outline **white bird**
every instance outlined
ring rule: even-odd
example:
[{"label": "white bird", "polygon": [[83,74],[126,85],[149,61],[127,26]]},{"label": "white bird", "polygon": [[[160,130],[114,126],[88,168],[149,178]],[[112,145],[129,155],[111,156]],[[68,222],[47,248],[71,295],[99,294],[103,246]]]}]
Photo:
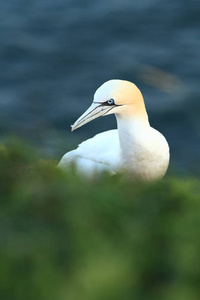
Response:
[{"label": "white bird", "polygon": [[104,116],[114,113],[117,121],[117,129],[104,132],[96,135],[92,138],[81,143],[78,148],[69,152],[64,155],[59,164],[62,169],[66,169],[73,165],[79,174],[91,177],[103,171],[107,171],[111,174],[124,173],[136,180],[151,181],[163,177],[167,170],[169,162],[169,147],[165,138],[161,133],[150,126],[142,94],[135,84],[128,81],[120,80],[109,80],[99,87],[95,93],[92,105],[78,119],[72,126],[72,131],[100,116]]}]

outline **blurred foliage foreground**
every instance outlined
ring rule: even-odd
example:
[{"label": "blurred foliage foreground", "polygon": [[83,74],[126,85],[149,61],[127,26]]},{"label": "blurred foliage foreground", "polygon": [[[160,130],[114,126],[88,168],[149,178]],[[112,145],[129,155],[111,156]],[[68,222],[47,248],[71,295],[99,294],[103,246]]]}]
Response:
[{"label": "blurred foliage foreground", "polygon": [[92,182],[85,181],[70,174],[65,174],[55,167],[55,163],[39,161],[30,149],[15,143],[6,146],[0,145],[0,177],[1,181],[0,190],[1,207],[0,212],[0,300],[7,300],[39,299],[80,300],[84,299],[91,300],[133,299],[144,300],[149,299],[192,300],[200,299],[200,184],[198,179],[167,177],[159,182],[148,184],[125,182],[120,182],[119,178],[110,178],[105,176]]}]

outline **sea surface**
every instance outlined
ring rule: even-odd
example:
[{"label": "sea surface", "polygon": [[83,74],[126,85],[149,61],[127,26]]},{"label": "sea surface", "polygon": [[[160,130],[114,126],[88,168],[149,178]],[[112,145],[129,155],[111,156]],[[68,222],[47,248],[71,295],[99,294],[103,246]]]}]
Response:
[{"label": "sea surface", "polygon": [[134,1],[130,0],[18,0],[1,1],[0,8],[0,129],[1,141],[13,136],[18,136],[29,140],[40,149],[42,157],[49,156],[59,160],[66,150],[70,149],[83,140],[88,138],[99,132],[117,127],[114,116],[100,118],[72,133],[69,127],[92,102],[95,90],[104,82],[110,79],[125,79],[136,83],[143,93],[151,124],[165,135],[170,145],[171,151],[171,169],[184,174],[200,174],[200,0],[175,0],[171,1],[153,0]]}]

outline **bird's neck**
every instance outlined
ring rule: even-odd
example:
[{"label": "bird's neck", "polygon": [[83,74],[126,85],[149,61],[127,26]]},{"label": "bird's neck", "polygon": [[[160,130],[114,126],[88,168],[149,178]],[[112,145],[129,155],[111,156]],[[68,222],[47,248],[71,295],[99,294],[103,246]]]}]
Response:
[{"label": "bird's neck", "polygon": [[140,107],[140,109],[137,114],[136,114],[134,109],[128,109],[124,111],[120,114],[116,114],[117,124],[120,137],[121,138],[129,136],[129,137],[134,139],[137,138],[138,134],[141,135],[142,133],[147,131],[147,130],[150,126],[147,113],[145,107],[142,107],[142,110]]},{"label": "bird's neck", "polygon": [[125,115],[116,115],[117,121],[118,130],[120,146],[121,150],[123,156],[127,156],[126,157],[130,155],[134,148],[136,149],[137,148],[139,152],[142,150],[144,144],[150,128],[151,128],[149,123],[148,118],[146,111],[145,112],[145,113],[141,115],[137,116],[131,115],[133,114]]}]

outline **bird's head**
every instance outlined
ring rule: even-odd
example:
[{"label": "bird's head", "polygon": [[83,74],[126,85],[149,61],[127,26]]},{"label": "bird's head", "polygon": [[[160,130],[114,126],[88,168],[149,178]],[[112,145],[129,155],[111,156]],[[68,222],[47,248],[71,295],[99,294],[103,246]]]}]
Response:
[{"label": "bird's head", "polygon": [[146,112],[144,103],[142,95],[140,91],[135,84],[128,81],[122,80],[109,80],[100,86],[96,91],[94,95],[94,99],[92,104],[85,113],[82,114],[78,119],[72,126],[72,131],[80,127],[98,117],[107,115],[113,113],[120,116],[130,117],[130,115],[133,117],[142,116],[146,116]]}]

